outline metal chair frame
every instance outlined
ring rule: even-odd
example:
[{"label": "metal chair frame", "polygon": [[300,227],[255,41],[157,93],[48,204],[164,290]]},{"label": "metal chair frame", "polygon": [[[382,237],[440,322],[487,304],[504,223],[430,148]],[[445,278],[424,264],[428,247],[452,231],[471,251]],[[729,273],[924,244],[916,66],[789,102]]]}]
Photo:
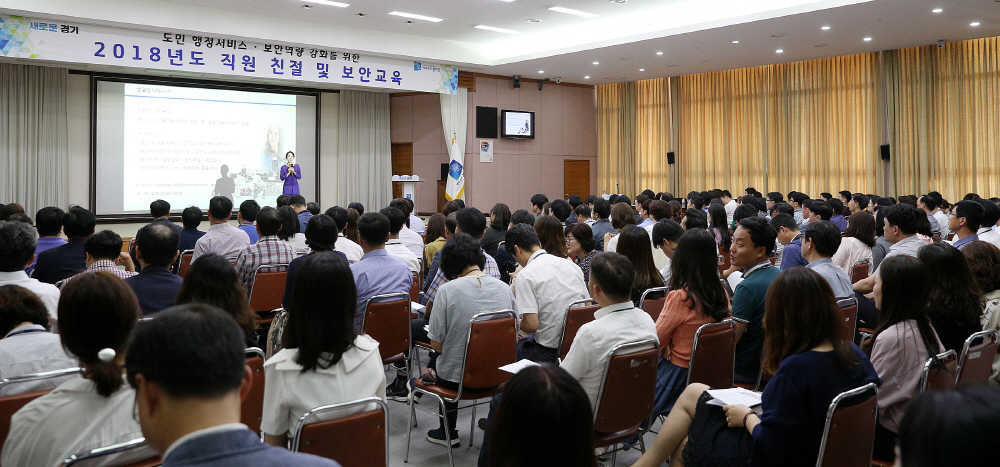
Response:
[{"label": "metal chair frame", "polygon": [[[408,317],[412,317],[412,303],[409,292],[400,292],[396,293],[391,293],[375,295],[366,300],[365,309],[362,319],[361,328],[363,333],[369,306],[373,303],[386,302],[404,299],[407,301]],[[412,370],[413,354],[414,356],[413,347],[412,328],[407,324],[408,346],[408,351],[404,358],[406,363],[407,376]]]},{"label": "metal chair frame", "polygon": [[661,287],[655,287],[647,289],[642,293],[640,299],[638,308],[644,310],[643,306],[647,296],[652,293],[664,293],[664,298],[670,290],[670,286],[665,286]]},{"label": "metal chair frame", "polygon": [[866,258],[856,261],[852,264],[850,276],[852,283],[855,282],[853,276],[855,267],[860,264],[868,264],[868,273],[866,277],[870,277],[872,273],[872,261]]},{"label": "metal chair frame", "polygon": [[[178,257],[177,262],[177,270],[173,272],[176,275],[180,275],[181,265],[183,263],[184,255],[187,254],[191,254],[193,258],[194,249],[189,250],[185,250],[181,251]],[[193,262],[192,261],[188,263],[188,269]],[[186,269],[185,272],[186,274]]]},{"label": "metal chair frame", "polygon": [[[254,271],[254,276],[253,274],[254,282],[249,291],[248,302],[251,302],[253,297],[254,287],[257,283],[256,279],[259,273],[279,273],[283,272],[287,273],[288,264],[265,264],[257,267]],[[265,268],[286,268],[282,271],[261,271]],[[273,312],[281,308],[281,306],[274,309],[268,311]]]},{"label": "metal chair frame", "polygon": [[997,343],[1000,336],[997,330],[993,329],[994,330],[986,330],[974,333],[966,339],[959,357],[956,375],[956,385],[957,385],[962,375],[962,371],[964,367],[971,348],[977,339],[983,339],[983,343],[988,339],[992,340],[992,342]]},{"label": "metal chair frame", "polygon": [[[848,308],[852,306],[858,307],[858,301],[856,297],[851,297],[847,298],[837,299],[837,306],[841,309]],[[852,341],[858,329],[857,320],[857,310],[855,310],[855,319],[854,328],[851,333],[851,339]]]},{"label": "metal chair frame", "polygon": [[562,332],[560,335],[559,344],[557,348],[557,353],[561,351],[564,343],[566,327],[568,323],[569,319],[569,311],[578,305],[593,306],[588,304],[596,305],[598,303],[591,298],[586,298],[588,299],[583,299],[574,301],[567,305],[566,310],[563,321]]},{"label": "metal chair frame", "polygon": [[[264,350],[258,347],[250,347],[243,350],[247,359],[259,357],[266,362],[267,359]],[[262,441],[264,436],[264,435],[262,429],[259,434]]]},{"label": "metal chair frame", "polygon": [[[822,467],[823,459],[830,429],[834,414],[840,403],[846,399],[862,395],[867,392],[871,391],[876,400],[878,396],[878,386],[874,383],[869,383],[865,385],[848,391],[842,392],[833,399],[828,409],[825,419],[824,428],[816,464],[816,467]],[[867,458],[871,458],[870,452]],[[877,416],[874,422],[877,423]]]},{"label": "metal chair frame", "polygon": [[[695,334],[692,346],[691,354],[689,362],[694,362],[696,357],[699,340],[703,332],[706,332],[710,329],[717,327],[727,327],[732,328],[735,332],[735,322],[731,319],[727,319],[719,322],[703,324],[697,330]],[[691,383],[690,378],[691,374],[689,370],[685,385],[690,385]],[[735,369],[735,351],[733,354],[733,366]],[[727,388],[718,388],[722,390]]]},{"label": "metal chair frame", "polygon": [[953,350],[949,350],[928,358],[924,365],[919,382],[919,392],[923,392],[927,391],[927,387],[930,370],[933,368],[936,363],[941,362],[941,364],[946,364],[951,360],[956,360],[956,381],[958,376],[957,365],[957,353]]},{"label": "metal chair frame", "polygon": [[321,406],[311,409],[300,417],[294,429],[290,445],[292,452],[299,452],[302,432],[311,419],[316,417],[324,413],[339,410],[347,409],[358,406],[366,406],[373,403],[377,405],[376,410],[381,410],[384,418],[385,456],[387,465],[389,461],[389,439],[388,416],[388,407],[387,403],[377,396],[367,398],[335,404]]},{"label": "metal chair frame", "polygon": [[0,389],[6,386],[19,383],[34,381],[71,375],[75,373],[79,373],[83,371],[84,368],[74,367],[65,369],[53,370],[31,374],[24,375],[7,378],[0,380]]},{"label": "metal chair frame", "polygon": [[[646,339],[629,343],[619,344],[612,348],[605,363],[601,382],[598,393],[597,401],[593,411],[595,423],[600,409],[604,394],[609,369],[613,358],[622,355],[626,355],[637,352],[650,349],[654,349],[658,350],[658,342],[654,339]],[[644,433],[650,429],[654,419],[652,410],[646,418],[646,430],[640,428],[637,434],[639,441],[639,445],[640,452],[645,453],[645,449],[643,437]],[[612,447],[611,453],[612,457],[610,465],[615,465],[617,451],[621,449],[616,447],[617,443]]]},{"label": "metal chair frame", "polygon": [[146,446],[144,437],[131,440],[74,454],[63,461],[62,467],[70,467],[80,462],[113,454],[123,453],[134,450],[140,449]]}]

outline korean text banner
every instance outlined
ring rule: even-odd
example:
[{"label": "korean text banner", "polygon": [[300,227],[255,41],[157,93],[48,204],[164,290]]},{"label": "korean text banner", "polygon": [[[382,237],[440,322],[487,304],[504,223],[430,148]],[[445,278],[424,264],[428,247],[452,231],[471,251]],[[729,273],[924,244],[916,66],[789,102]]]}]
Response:
[{"label": "korean text banner", "polygon": [[205,73],[349,85],[451,94],[456,94],[458,70],[452,66],[364,56],[350,51],[326,49],[281,44],[259,43],[201,35],[164,33],[52,21],[16,16],[0,15],[0,56],[51,61],[106,65],[197,73]]}]

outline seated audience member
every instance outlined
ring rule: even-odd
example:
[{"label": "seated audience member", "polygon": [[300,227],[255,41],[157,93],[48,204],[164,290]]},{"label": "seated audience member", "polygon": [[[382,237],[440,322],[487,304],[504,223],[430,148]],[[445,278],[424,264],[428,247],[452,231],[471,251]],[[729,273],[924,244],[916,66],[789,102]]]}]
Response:
[{"label": "seated audience member", "polygon": [[708,229],[708,222],[706,213],[700,209],[689,208],[685,213],[684,217],[681,222],[682,227],[687,231],[698,228],[704,229]]},{"label": "seated audience member", "polygon": [[618,230],[614,228],[610,221],[610,217],[612,208],[608,201],[600,198],[594,201],[594,205],[592,209],[592,217],[594,221],[591,225],[595,239],[599,245],[598,249],[603,251],[605,246],[605,238],[608,233],[618,235]]},{"label": "seated audience member", "polygon": [[542,212],[544,205],[548,203],[549,201],[546,195],[542,194],[534,194],[530,199],[530,209],[536,220],[542,216]]},{"label": "seated audience member", "polygon": [[827,203],[829,203],[833,213],[830,220],[832,222],[843,232],[847,229],[849,222],[843,213],[844,209],[843,203],[838,199],[832,199]]},{"label": "seated audience member", "polygon": [[139,274],[126,279],[126,283],[132,288],[138,298],[143,314],[147,316],[174,305],[177,293],[180,288],[183,278],[170,272],[169,267],[175,260],[178,255],[178,235],[176,230],[160,223],[152,223],[140,229],[136,237],[136,254],[140,263],[143,267]]},{"label": "seated audience member", "polygon": [[303,233],[308,221],[313,215],[307,208],[307,204],[305,198],[301,195],[291,195],[289,199],[289,205],[294,211],[301,229],[296,233]]},{"label": "seated audience member", "polygon": [[[516,276],[513,282],[517,292],[516,296],[517,310],[520,317],[520,330],[529,335],[520,339],[517,346],[517,359],[525,358],[539,363],[556,361],[567,306],[572,302],[588,298],[588,291],[580,268],[567,259],[548,254],[540,246],[540,242],[534,229],[527,225],[517,224],[508,229],[506,247],[511,255],[523,268]],[[590,268],[593,275],[593,260]]]},{"label": "seated audience member", "polygon": [[307,210],[314,216],[319,215],[320,213],[320,207],[318,203],[314,202],[309,202],[305,205],[307,206]]},{"label": "seated audience member", "polygon": [[[60,336],[49,331],[50,323],[48,312],[40,299],[32,292],[22,287],[11,284],[0,286],[0,331],[4,336],[0,341],[0,379],[4,379],[44,372],[78,367],[79,362],[67,353],[60,343]],[[0,397],[36,391],[52,389],[63,382],[78,375],[71,375],[63,377],[39,380],[7,385],[0,389]]]},{"label": "seated audience member", "polygon": [[35,266],[38,254],[49,249],[66,244],[67,242],[61,238],[62,228],[62,220],[65,214],[63,210],[57,207],[50,206],[38,210],[34,219],[39,238],[37,240],[37,245],[35,251],[35,259],[30,266],[24,270],[30,276]]},{"label": "seated audience member", "polygon": [[[684,232],[683,228],[677,221],[667,218],[658,221],[654,226],[651,233],[651,239],[656,250],[659,250],[666,259],[666,265],[660,269],[660,274],[663,279],[665,284],[669,284],[671,279],[671,263],[672,259],[675,254],[679,240]],[[657,254],[654,253],[654,260]]]},{"label": "seated audience member", "polygon": [[801,254],[803,236],[800,232],[793,218],[787,214],[778,214],[771,219],[770,224],[774,229],[777,235],[777,239],[784,247],[782,253],[781,270],[789,269],[793,267],[804,266],[809,263]]},{"label": "seated audience member", "polygon": [[541,243],[542,248],[546,250],[549,254],[562,258],[569,258],[564,231],[564,225],[552,216],[545,216],[536,220],[534,227]]},{"label": "seated audience member", "polygon": [[[203,467],[216,466],[303,467],[338,467],[336,462],[310,455],[297,453],[261,443],[259,436],[240,423],[241,400],[249,393],[252,382],[252,373],[246,365],[243,337],[240,327],[222,312],[210,306],[189,304],[170,309],[153,321],[140,326],[127,356],[128,380],[133,389],[135,403],[123,404],[131,417],[134,409],[147,444],[162,455],[164,467],[178,465]],[[181,358],[190,364],[178,365],[177,358]]]},{"label": "seated audience member", "polygon": [[[305,233],[306,242],[311,251],[309,255],[320,252],[333,252],[347,260],[346,256],[343,252],[335,251],[335,245],[338,240],[338,232],[335,221],[327,215],[323,214],[311,217]],[[284,309],[289,306],[292,292],[297,271],[308,255],[297,257],[290,262],[287,269],[286,282],[282,302]]]},{"label": "seated audience member", "polygon": [[[481,241],[486,229],[486,218],[477,208],[463,208],[455,213],[456,233],[465,233]],[[433,259],[427,275],[429,282],[425,290],[424,299],[427,308],[425,312],[429,313],[433,306],[433,302],[438,288],[448,280],[440,268],[440,251],[438,251]],[[497,262],[492,256],[487,255],[483,272],[498,279],[502,278]],[[531,215],[524,211],[520,210],[525,220],[530,219]]]},{"label": "seated audience member", "polygon": [[872,270],[877,269],[882,260],[888,253],[893,244],[886,240],[884,235],[885,219],[885,210],[880,210],[875,213],[875,231],[876,239],[875,244],[872,248]]},{"label": "seated audience member", "polygon": [[[386,383],[377,341],[366,335],[355,332],[355,310],[357,301],[351,267],[342,257],[331,252],[310,254],[300,267],[295,283],[286,326],[282,336],[282,349],[265,362],[264,414],[261,425],[267,444],[284,447],[299,418],[306,412],[316,407],[376,396],[384,398]],[[381,214],[369,213],[362,217],[362,228],[367,230],[366,219]],[[342,413],[337,416],[346,416],[352,413]],[[358,266],[370,260],[365,259]]]},{"label": "seated audience member", "polygon": [[36,235],[31,226],[25,223],[14,221],[0,221],[0,286],[10,284],[22,287],[37,295],[45,305],[51,319],[55,320],[60,293],[54,285],[42,282],[34,278],[29,278],[24,269],[33,261],[36,244]]},{"label": "seated audience member", "polygon": [[[916,235],[924,216],[918,209],[906,204],[899,203],[878,210],[884,217],[883,233],[885,240],[892,245],[882,260],[901,255],[916,257],[919,249],[927,244]],[[874,275],[854,284],[854,291],[864,293],[872,292],[875,280]],[[876,251],[873,247],[873,258]]]},{"label": "seated audience member", "polygon": [[63,230],[69,240],[66,244],[49,249],[38,254],[36,265],[32,273],[32,277],[46,283],[53,284],[86,269],[86,256],[84,250],[84,243],[87,237],[94,233],[97,218],[90,211],[78,206],[73,206],[63,217]]},{"label": "seated audience member", "polygon": [[661,466],[668,456],[684,465],[744,465],[763,466],[786,465],[814,465],[819,451],[826,413],[831,402],[839,393],[870,383],[881,383],[869,359],[851,342],[843,338],[841,313],[835,305],[832,292],[825,280],[812,271],[802,267],[781,272],[767,293],[765,368],[774,373],[762,395],[762,411],[759,416],[743,405],[715,406],[708,403],[712,398],[705,391],[710,388],[702,384],[691,384],[680,396],[651,446],[634,466]]},{"label": "seated audience member", "polygon": [[956,203],[949,218],[949,229],[955,233],[954,240],[951,245],[960,250],[967,244],[978,239],[976,233],[979,229],[982,221],[983,213],[983,209],[981,205],[975,201],[961,201]]},{"label": "seated audience member", "polygon": [[348,209],[353,209],[357,212],[359,217],[365,213],[365,208],[363,204],[359,202],[352,202],[348,204]]},{"label": "seated audience member", "polygon": [[[108,446],[143,437],[138,422],[134,417],[135,392],[125,384],[122,367],[132,331],[141,315],[136,297],[122,280],[108,273],[99,272],[78,277],[63,289],[58,314],[62,346],[84,366],[83,377],[68,380],[49,393],[31,401],[11,417],[10,433],[3,447],[0,463],[9,466],[58,466],[71,455],[86,450]],[[163,354],[176,366],[178,354]],[[164,225],[155,224],[144,228],[162,228],[177,232]],[[202,346],[207,342],[214,341],[214,337],[196,344]]]},{"label": "seated audience member", "polygon": [[639,226],[648,230],[656,221],[650,216],[649,211],[651,204],[655,201],[650,199],[645,199],[642,203],[638,205],[639,222],[638,224]]},{"label": "seated audience member", "polygon": [[[457,230],[457,213],[451,213],[446,217],[440,213],[436,213],[430,217],[432,220],[436,219],[434,228],[437,239],[432,242],[428,242],[424,255],[425,264],[427,268],[425,273],[422,287],[422,291],[426,291],[437,271],[438,264],[434,264],[434,259],[439,258],[438,253],[448,239],[453,237]],[[441,223],[439,226],[437,222]]]},{"label": "seated audience member", "polygon": [[788,197],[788,202],[792,207],[794,211],[793,218],[797,225],[801,228],[801,224],[806,221],[803,209],[803,203],[810,199],[806,194],[798,192],[791,192]]},{"label": "seated audience member", "polygon": [[9,203],[0,207],[0,221],[4,221],[9,220],[10,217],[16,214],[26,214],[23,206],[17,203]]},{"label": "seated audience member", "polygon": [[[390,202],[389,206],[399,209],[403,214],[404,218],[404,222],[398,233],[399,240],[419,261],[423,256],[425,244],[423,239],[418,232],[410,228],[410,224],[412,220],[412,202],[404,198],[396,198]],[[421,272],[422,268],[416,271]]]},{"label": "seated audience member", "polygon": [[946,350],[954,350],[961,354],[965,341],[971,334],[983,330],[980,320],[983,314],[982,301],[982,292],[970,269],[966,258],[960,251],[945,242],[929,244],[919,250],[918,258],[930,268],[930,298],[927,309],[927,314],[931,321]]},{"label": "seated audience member", "polygon": [[[708,213],[711,222],[708,231],[713,234],[716,241],[717,246],[724,248],[727,252],[731,245],[732,238],[729,228],[730,223],[727,220],[727,213],[725,208],[721,205],[716,204],[709,206]],[[733,211],[735,213],[735,206]]]},{"label": "seated audience member", "polygon": [[[453,213],[457,212],[459,210],[463,208],[457,200],[453,200],[447,202],[442,212],[446,217]],[[531,215],[534,217],[534,214]]]},{"label": "seated audience member", "polygon": [[325,214],[333,219],[336,223],[338,234],[338,238],[336,244],[336,250],[345,254],[349,262],[353,264],[359,261],[364,253],[360,245],[345,236],[348,225],[348,211],[339,206],[335,206],[326,210]]},{"label": "seated audience member", "polygon": [[941,238],[941,227],[937,219],[934,214],[934,211],[937,207],[936,201],[930,196],[925,195],[920,197],[916,204],[916,207],[925,213],[929,222],[932,236]]},{"label": "seated audience member", "polygon": [[570,225],[568,222],[570,215],[573,212],[571,207],[567,201],[562,199],[556,199],[551,202],[550,209],[550,214],[559,220],[562,225]]},{"label": "seated audience member", "polygon": [[400,259],[406,263],[411,273],[418,274],[422,272],[422,262],[419,256],[413,253],[400,239],[400,232],[403,227],[406,219],[405,215],[402,211],[395,207],[389,207],[381,209],[380,213],[389,218],[389,239],[385,244],[385,250],[389,255]]},{"label": "seated audience member", "polygon": [[983,215],[981,221],[980,227],[977,232],[978,240],[984,241],[1000,247],[1000,234],[994,229],[1000,221],[1000,208],[993,201],[980,199],[976,202],[979,202],[983,209]]},{"label": "seated audience member", "polygon": [[223,196],[216,196],[210,200],[208,217],[211,225],[210,229],[196,242],[191,262],[195,261],[199,256],[209,253],[215,253],[221,255],[231,262],[236,260],[238,253],[251,244],[249,236],[243,231],[230,225],[228,221],[231,216],[233,205],[231,200]]},{"label": "seated audience member", "polygon": [[604,251],[613,252],[617,251],[617,246],[618,240],[617,236],[623,228],[628,225],[637,225],[632,207],[625,203],[619,202],[614,204],[611,210],[611,223],[615,231],[604,234]]},{"label": "seated audience member", "polygon": [[900,424],[898,448],[901,455],[897,465],[904,467],[955,467],[975,465],[988,465],[995,461],[995,434],[1000,432],[1000,389],[992,387],[974,387],[959,391],[937,392],[928,392],[915,397]]},{"label": "seated audience member", "polygon": [[255,331],[257,327],[257,315],[250,307],[246,292],[241,284],[236,269],[220,255],[209,253],[201,257],[191,265],[184,277],[176,298],[176,305],[198,303],[217,307],[232,316],[246,334],[246,347],[258,347],[258,337]]},{"label": "seated audience member", "polygon": [[586,204],[582,204],[573,211],[578,221],[577,223],[586,223],[589,227],[596,221],[591,218],[592,211],[590,207]]},{"label": "seated audience member", "polygon": [[585,282],[589,282],[590,264],[592,260],[599,252],[597,249],[598,245],[593,236],[592,230],[589,225],[581,222],[570,226],[566,234],[568,245],[568,252],[570,256],[583,272]]},{"label": "seated audience member", "polygon": [[843,232],[843,237],[839,247],[832,258],[833,263],[841,268],[850,276],[853,272],[853,267],[856,262],[867,260],[869,264],[869,270],[873,269],[872,262],[872,247],[876,244],[874,216],[866,212],[851,214],[847,224],[847,228]]},{"label": "seated audience member", "polygon": [[277,197],[275,207],[276,209],[280,209],[281,207],[288,206],[289,204],[290,195],[282,194]]},{"label": "seated audience member", "polygon": [[814,222],[822,220],[829,221],[832,219],[833,211],[832,207],[825,201],[816,200],[809,206],[810,214],[809,221]]},{"label": "seated audience member", "polygon": [[[508,206],[502,203],[497,203],[490,211],[490,220],[488,228],[485,230],[482,241],[482,246],[484,251],[491,256],[495,256],[500,245],[505,239],[505,235],[510,223],[511,216],[511,212]],[[433,257],[433,253],[429,255],[428,265]],[[444,219],[440,220],[443,226]],[[440,245],[437,249],[441,249]],[[430,240],[427,244],[430,245]]]},{"label": "seated audience member", "polygon": [[[438,289],[433,314],[424,317],[430,322],[427,336],[434,350],[440,354],[428,368],[433,368],[435,379],[433,383],[445,389],[456,390],[462,377],[461,371],[468,338],[469,323],[475,314],[488,311],[517,310],[514,297],[509,287],[501,281],[484,273],[485,255],[478,240],[467,234],[459,233],[449,240],[441,251],[441,269],[449,281]],[[430,430],[427,434],[428,441],[447,446],[446,427],[451,428],[450,439],[452,446],[459,446],[459,437],[456,424],[458,404],[444,403],[448,413],[446,426],[443,420],[438,428]]]},{"label": "seated audience member", "polygon": [[[617,252],[625,256],[631,261],[635,275],[635,281],[632,288],[631,297],[633,304],[638,307],[641,296],[646,290],[656,287],[663,287],[664,283],[661,275],[654,264],[650,238],[646,230],[634,224],[625,226],[617,237],[619,241],[617,247]],[[649,299],[657,299],[663,297],[661,293],[649,295]]]},{"label": "seated audience member", "polygon": [[241,203],[237,216],[238,228],[246,232],[252,244],[256,244],[259,239],[259,235],[255,226],[257,215],[261,208],[255,200],[246,200]]},{"label": "seated audience member", "polygon": [[841,234],[838,228],[831,222],[824,220],[812,220],[803,235],[802,252],[803,257],[809,262],[805,267],[813,270],[826,279],[832,289],[836,300],[855,297],[850,278],[845,271],[833,263],[831,258],[837,251],[841,243]]},{"label": "seated audience member", "polygon": [[[983,313],[980,320],[983,330],[1000,330],[1000,249],[986,242],[979,241],[970,243],[962,251],[968,263],[969,268],[979,287],[984,292],[983,301]],[[993,369],[991,373],[991,384],[1000,386],[1000,352],[994,358]]]},{"label": "seated audience member", "polygon": [[394,293],[409,293],[413,282],[413,277],[406,263],[400,259],[389,255],[384,246],[389,237],[389,219],[381,213],[374,212],[363,215],[358,223],[361,245],[365,253],[360,261],[350,266],[357,292],[357,306],[354,318],[355,333],[361,334],[367,300],[376,295]]},{"label": "seated audience member", "polygon": [[426,228],[424,221],[420,217],[416,215],[415,210],[415,206],[413,200],[407,198],[403,198],[409,206],[409,221],[408,228],[412,230],[418,234],[425,234]]},{"label": "seated audience member", "polygon": [[571,194],[567,199],[569,206],[570,204],[571,211],[569,216],[566,221],[567,227],[578,223],[576,211],[577,207],[583,204],[583,198],[576,194]]},{"label": "seated audience member", "polygon": [[305,237],[301,230],[299,218],[291,206],[286,206],[278,209],[282,222],[282,226],[277,235],[279,240],[291,246],[298,257],[309,253],[309,249],[305,241]]},{"label": "seated audience member", "polygon": [[[500,274],[500,279],[506,283],[511,283],[516,273],[521,267],[510,254],[508,249],[504,245],[500,245],[495,256]],[[533,227],[535,221],[534,216],[524,209],[515,211],[512,215],[508,229],[514,225],[519,224],[524,224]]]},{"label": "seated audience member", "polygon": [[[432,262],[434,254],[441,249],[452,233],[447,231],[445,224],[447,219],[442,213],[434,213],[428,220],[426,231],[427,242],[423,254],[424,264],[428,265]],[[506,233],[506,225],[503,232]],[[485,243],[483,248],[486,249]],[[486,238],[484,235],[484,243]]]},{"label": "seated audience member", "polygon": [[[180,232],[182,228],[171,222],[169,218],[171,206],[167,201],[161,199],[157,199],[150,204],[150,214],[153,219],[152,223],[162,223],[175,229]],[[136,271],[141,271],[141,266],[139,266],[134,249],[129,251],[133,263],[137,265]]]},{"label": "seated audience member", "polygon": [[784,198],[781,192],[769,192],[766,197],[765,204],[766,210],[770,211],[775,205],[784,203]]},{"label": "seated audience member", "polygon": [[918,259],[903,255],[897,255],[884,261],[875,275],[874,297],[876,306],[881,310],[880,320],[873,336],[864,342],[864,348],[869,354],[878,375],[886,383],[880,388],[878,400],[879,420],[876,426],[873,459],[892,461],[899,424],[905,413],[909,402],[919,389],[919,382],[924,365],[928,358],[943,352],[943,347],[927,316],[925,308],[931,287],[931,270]]},{"label": "seated audience member", "polygon": [[[66,279],[62,286],[81,274],[100,271],[108,272],[122,279],[126,279],[136,275],[135,268],[129,255],[121,251],[123,241],[119,235],[110,230],[103,230],[88,237],[85,242],[85,249],[87,269],[83,272]],[[118,267],[119,263],[123,264],[124,270]]]},{"label": "seated audience member", "polygon": [[[253,287],[256,274],[261,266],[279,265],[286,266],[297,256],[292,246],[287,243],[280,241],[278,235],[283,226],[281,215],[277,210],[265,206],[256,216],[256,228],[258,235],[258,241],[239,252],[235,264],[235,268],[239,275],[240,281],[248,296]],[[264,272],[287,270],[286,268],[266,268]]]},{"label": "seated audience member", "polygon": [[760,371],[761,352],[765,338],[763,324],[765,308],[765,300],[770,286],[781,271],[777,268],[772,266],[769,259],[776,237],[775,230],[764,218],[750,217],[741,220],[739,226],[734,234],[733,247],[731,251],[731,265],[742,272],[742,281],[735,287],[732,302],[732,312],[736,330],[735,382],[745,384],[754,384]]},{"label": "seated audience member", "polygon": [[[183,228],[179,234],[179,250],[183,252],[190,250],[194,250],[196,244],[199,239],[207,233],[197,230],[202,221],[203,212],[196,206],[189,206],[183,210],[181,215]],[[253,234],[257,235],[255,229]]]}]

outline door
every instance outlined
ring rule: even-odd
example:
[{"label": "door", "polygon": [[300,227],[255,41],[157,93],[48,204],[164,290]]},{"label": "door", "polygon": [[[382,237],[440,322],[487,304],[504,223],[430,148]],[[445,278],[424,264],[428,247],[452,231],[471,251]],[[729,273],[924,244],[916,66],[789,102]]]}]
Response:
[{"label": "door", "polygon": [[564,160],[564,198],[568,198],[569,195],[576,194],[585,199],[591,195],[590,188],[590,160]]},{"label": "door", "polygon": [[[412,143],[392,143],[391,148],[391,155],[392,175],[413,175],[413,147]],[[392,182],[392,193],[393,199],[402,197],[402,182]]]}]

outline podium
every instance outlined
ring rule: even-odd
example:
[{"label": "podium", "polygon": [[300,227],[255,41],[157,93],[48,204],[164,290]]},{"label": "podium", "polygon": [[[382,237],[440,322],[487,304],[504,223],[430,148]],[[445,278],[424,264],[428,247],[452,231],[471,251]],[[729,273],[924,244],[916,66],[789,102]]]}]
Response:
[{"label": "podium", "polygon": [[402,197],[414,202],[415,202],[415,183],[424,182],[418,175],[392,175],[392,183],[402,183]]}]

